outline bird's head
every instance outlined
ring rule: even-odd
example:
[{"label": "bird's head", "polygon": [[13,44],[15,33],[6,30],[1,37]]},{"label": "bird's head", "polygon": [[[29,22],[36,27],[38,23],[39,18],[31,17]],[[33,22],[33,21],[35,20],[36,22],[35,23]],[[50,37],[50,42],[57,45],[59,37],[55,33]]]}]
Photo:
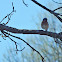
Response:
[{"label": "bird's head", "polygon": [[43,21],[47,22],[47,18],[44,18]]}]

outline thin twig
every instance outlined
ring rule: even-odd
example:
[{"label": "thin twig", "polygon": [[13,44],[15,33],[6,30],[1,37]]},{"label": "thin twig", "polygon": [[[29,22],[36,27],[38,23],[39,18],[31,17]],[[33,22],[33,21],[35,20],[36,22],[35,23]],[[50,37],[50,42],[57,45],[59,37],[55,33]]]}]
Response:
[{"label": "thin twig", "polygon": [[62,7],[58,7],[60,8],[56,8],[55,10],[52,11],[55,11],[62,8]]},{"label": "thin twig", "polygon": [[52,1],[58,4],[62,4],[62,3],[57,2],[53,0]]},{"label": "thin twig", "polygon": [[27,7],[28,7],[28,4],[25,3],[24,0],[22,0],[23,4]]},{"label": "thin twig", "polygon": [[60,41],[56,38],[54,38],[55,43],[60,44],[58,45],[62,45],[62,41]]},{"label": "thin twig", "polygon": [[13,14],[12,13],[17,11],[14,10],[13,1],[12,4],[13,10],[3,18],[0,22],[0,23],[4,21],[3,20],[7,18],[8,16],[8,20],[5,24],[4,22],[5,25],[8,24],[8,23],[10,19]]},{"label": "thin twig", "polygon": [[24,47],[23,49],[19,50],[18,49],[14,51],[22,51],[26,48]]},{"label": "thin twig", "polygon": [[17,46],[18,43],[11,38],[9,37],[10,36],[5,33],[3,32],[5,31],[1,31],[4,35],[4,36],[9,38],[10,40],[14,42],[16,46],[16,54],[17,52],[17,51],[21,51],[24,50],[25,46],[23,49],[19,50],[18,50]]}]

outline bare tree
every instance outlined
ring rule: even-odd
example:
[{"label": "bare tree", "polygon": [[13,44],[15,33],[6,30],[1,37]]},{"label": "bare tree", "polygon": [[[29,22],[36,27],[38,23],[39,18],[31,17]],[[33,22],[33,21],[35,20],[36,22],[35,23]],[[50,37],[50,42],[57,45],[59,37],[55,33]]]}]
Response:
[{"label": "bare tree", "polygon": [[[25,43],[32,49],[34,50],[32,51],[35,51],[41,56],[42,60],[42,62],[44,62],[44,58],[42,54],[33,47],[28,43],[24,40],[19,37],[15,36],[9,33],[11,32],[11,33],[24,34],[35,34],[42,35],[46,35],[50,37],[54,38],[55,42],[61,44],[62,46],[62,41],[61,43],[62,39],[62,32],[58,33],[51,32],[47,31],[39,30],[33,30],[19,29],[15,28],[7,26],[6,26],[8,23],[10,19],[13,14],[13,12],[16,12],[14,8],[13,3],[12,4],[13,9],[12,12],[7,15],[1,20],[0,25],[0,30],[3,34],[4,35],[1,34],[4,40],[5,37],[7,37],[12,41],[15,43],[16,49],[16,54],[17,52],[18,51],[22,51],[24,48],[22,50],[18,50],[17,46],[19,44],[9,36],[11,36],[18,39],[23,41]],[[40,7],[44,9],[52,14],[61,22],[62,22],[62,18],[61,17],[62,15],[60,13],[54,12],[56,11],[62,8],[62,7],[57,8],[53,10],[49,9],[45,6],[44,6],[36,1],[37,0],[30,0]],[[5,23],[1,24],[1,22],[6,18],[8,18],[8,21]],[[24,0],[23,1],[23,2],[27,7],[27,5],[24,1]],[[59,40],[58,41],[58,39],[59,39]],[[60,41],[60,42],[59,43],[59,41]]]}]

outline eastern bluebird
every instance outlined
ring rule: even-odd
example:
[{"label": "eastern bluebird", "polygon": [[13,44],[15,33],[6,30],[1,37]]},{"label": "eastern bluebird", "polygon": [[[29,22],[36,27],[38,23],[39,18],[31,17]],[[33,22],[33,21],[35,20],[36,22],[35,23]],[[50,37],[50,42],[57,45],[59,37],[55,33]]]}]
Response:
[{"label": "eastern bluebird", "polygon": [[44,30],[45,29],[46,32],[49,26],[48,21],[47,23],[47,18],[44,18],[41,24],[41,26]]}]

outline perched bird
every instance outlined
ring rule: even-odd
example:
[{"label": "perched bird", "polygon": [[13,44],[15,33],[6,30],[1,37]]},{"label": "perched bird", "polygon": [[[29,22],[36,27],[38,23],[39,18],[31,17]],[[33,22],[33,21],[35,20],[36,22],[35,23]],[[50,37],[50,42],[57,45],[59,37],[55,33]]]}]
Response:
[{"label": "perched bird", "polygon": [[44,30],[47,31],[49,26],[47,19],[48,18],[44,18],[41,24],[42,29],[46,29]]}]

